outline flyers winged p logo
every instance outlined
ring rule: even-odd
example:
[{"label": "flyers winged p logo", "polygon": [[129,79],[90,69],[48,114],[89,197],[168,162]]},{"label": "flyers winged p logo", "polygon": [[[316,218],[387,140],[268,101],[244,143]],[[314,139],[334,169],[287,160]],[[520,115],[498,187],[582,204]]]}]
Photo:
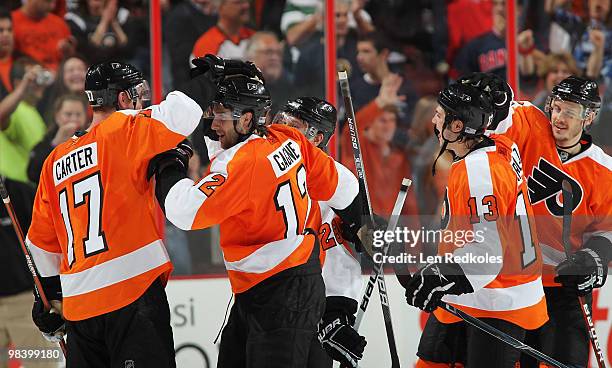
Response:
[{"label": "flyers winged p logo", "polygon": [[572,211],[581,203],[583,195],[583,190],[579,182],[543,158],[540,158],[538,165],[534,167],[532,172],[527,181],[530,203],[535,205],[543,200],[549,212],[555,216],[559,217],[563,216],[563,209],[562,204],[558,199],[560,193],[562,188],[562,181],[566,180],[571,184],[574,201]]}]

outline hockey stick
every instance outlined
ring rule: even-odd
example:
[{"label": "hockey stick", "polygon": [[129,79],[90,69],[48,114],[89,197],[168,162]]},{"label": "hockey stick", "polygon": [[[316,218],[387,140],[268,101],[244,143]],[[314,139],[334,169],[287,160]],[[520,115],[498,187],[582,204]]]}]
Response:
[{"label": "hockey stick", "polygon": [[[338,74],[342,94],[347,114],[347,122],[349,129],[354,160],[357,174],[360,186],[364,190],[366,212],[369,218],[370,224],[375,225],[367,184],[359,140],[349,83],[346,71],[340,71]],[[381,271],[383,265],[378,265],[381,269],[373,281],[377,281],[386,331],[391,357],[391,368],[399,368],[400,364],[393,330],[390,307],[388,303],[387,290],[384,275]]]},{"label": "hockey stick", "polygon": [[[0,176],[0,195],[11,220],[14,229],[26,260],[29,269],[32,275],[35,286],[34,290],[41,300],[46,311],[48,311],[52,307],[44,293],[40,280],[38,271],[34,263],[30,252],[24,241],[25,238],[17,217],[11,202],[9,194],[4,184],[4,180]],[[63,339],[59,343],[65,358],[66,354],[66,347]]]},{"label": "hockey stick", "polygon": [[555,367],[562,368],[572,368],[537,350],[515,338],[477,318],[470,315],[443,301],[440,305],[441,308],[461,319],[467,323],[475,327],[518,350],[523,353],[531,356],[539,361],[544,362]]},{"label": "hockey stick", "polygon": [[[371,273],[364,291],[362,299],[357,312],[354,326],[355,330],[359,329],[363,317],[369,303],[369,301],[383,268],[383,264],[375,262],[374,267]],[[401,211],[403,207],[411,181],[410,179],[404,178],[399,192],[387,227],[387,231],[393,231],[397,225]],[[386,243],[382,250],[383,257],[387,255],[390,247]]]},{"label": "hockey stick", "polygon": [[[573,205],[573,194],[571,184],[566,180],[562,180],[563,217],[562,240],[567,259],[571,254],[571,244],[570,240]],[[578,295],[578,300],[589,335],[591,345],[595,355],[597,362],[599,368],[606,368],[605,359],[596,333],[589,306],[585,301],[584,297]]]}]

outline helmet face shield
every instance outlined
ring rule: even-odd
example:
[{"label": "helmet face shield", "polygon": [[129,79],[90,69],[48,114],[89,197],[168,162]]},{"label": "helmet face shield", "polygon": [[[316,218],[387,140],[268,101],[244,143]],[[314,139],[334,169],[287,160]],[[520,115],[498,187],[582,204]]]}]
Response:
[{"label": "helmet face shield", "polygon": [[280,111],[276,113],[276,114],[271,124],[278,124],[287,125],[291,127],[295,128],[301,132],[309,140],[313,139],[319,131],[316,127],[309,125],[305,120],[285,111]]},{"label": "helmet face shield", "polygon": [[552,94],[548,97],[545,106],[545,112],[551,114],[551,121],[553,114],[557,116],[558,115],[564,118],[574,120],[584,120],[590,117],[595,118],[598,112],[599,108],[592,108],[585,106],[579,102],[568,99],[565,99],[561,96]]},{"label": "helmet face shield", "polygon": [[203,118],[213,120],[228,120],[232,121],[240,118],[240,114],[234,109],[231,109],[226,107],[220,103],[213,103],[204,113]]},{"label": "helmet face shield", "polygon": [[150,102],[151,98],[151,91],[148,83],[146,80],[142,80],[141,82],[136,85],[132,87],[127,91],[129,94],[131,99],[134,100],[141,99],[143,103]]}]

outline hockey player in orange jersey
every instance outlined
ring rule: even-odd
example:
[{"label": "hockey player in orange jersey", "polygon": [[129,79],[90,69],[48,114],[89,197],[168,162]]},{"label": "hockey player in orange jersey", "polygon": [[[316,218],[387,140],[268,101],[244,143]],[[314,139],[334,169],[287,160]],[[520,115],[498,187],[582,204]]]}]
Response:
[{"label": "hockey player in orange jersey", "polygon": [[[353,256],[351,248],[343,237],[341,220],[325,201],[314,201],[310,214],[320,224],[318,233],[321,246],[322,272],[326,293],[326,309],[319,326],[319,339],[327,354],[320,349],[321,353],[310,354],[308,367],[331,368],[334,360],[339,361],[344,367],[356,367],[363,354],[366,343],[365,338],[357,333],[353,328],[359,297],[363,283],[360,264]],[[284,124],[298,129],[314,145],[325,150],[329,141],[335,130],[337,118],[337,111],[330,103],[316,97],[299,97],[289,101],[275,116],[272,124]]]},{"label": "hockey player in orange jersey", "polygon": [[[540,327],[547,320],[545,300],[541,280],[541,258],[528,201],[526,183],[522,174],[518,149],[507,137],[484,137],[485,130],[493,118],[493,103],[489,94],[469,85],[453,84],[443,90],[438,97],[438,106],[432,121],[441,146],[441,153],[447,149],[455,156],[449,175],[442,228],[454,234],[454,242],[443,238],[439,245],[438,254],[443,257],[426,265],[417,272],[406,286],[406,297],[409,304],[432,313],[427,322],[418,347],[418,367],[450,367],[457,362],[471,368],[495,367],[500,368],[514,368],[518,362],[520,354],[510,346],[469,325],[437,307],[441,299],[520,340],[524,339],[527,330]],[[473,231],[474,236],[467,237],[467,231]]]},{"label": "hockey player in orange jersey", "polygon": [[[91,66],[86,74],[85,91],[94,110],[93,120],[87,131],[78,133],[55,148],[44,163],[35,200],[32,219],[26,241],[40,274],[44,290],[49,299],[61,302],[67,333],[67,368],[122,366],[151,367],[175,367],[174,350],[169,310],[164,287],[172,267],[156,224],[156,207],[152,187],[145,175],[149,159],[175,146],[195,129],[203,113],[214,97],[217,83],[232,69],[255,75],[259,71],[251,64],[208,57],[195,61],[194,78],[182,90],[171,92],[161,104],[143,108],[149,99],[149,89],[141,73],[129,64],[117,62],[106,62]],[[63,336],[64,322],[59,313],[44,310],[41,300],[36,299],[32,312],[33,320],[46,337],[57,340]]]},{"label": "hockey player in orange jersey", "polygon": [[[599,110],[601,103],[596,82],[581,77],[569,76],[554,87],[546,106],[547,115],[529,102],[512,102],[512,91],[505,81],[489,74],[479,73],[462,78],[465,82],[491,92],[499,102],[494,123],[496,127],[493,133],[506,136],[516,142],[523,159],[523,167],[527,180],[529,195],[536,218],[536,225],[543,256],[544,268],[543,280],[550,321],[541,328],[528,335],[528,343],[563,363],[577,367],[587,367],[589,352],[589,337],[577,296],[583,296],[591,307],[593,289],[604,285],[607,275],[607,266],[612,258],[612,192],[595,183],[612,183],[612,158],[599,147],[593,143],[588,131]],[[573,195],[571,234],[572,255],[567,260],[562,238],[563,216],[561,193],[563,179],[571,184]],[[538,363],[524,356],[521,367],[537,367]]]},{"label": "hockey player in orange jersey", "polygon": [[325,286],[321,277],[320,250],[316,227],[320,225],[308,215],[316,201],[326,201],[340,216],[354,235],[361,224],[361,207],[357,181],[351,172],[314,146],[297,129],[277,124],[266,127],[266,116],[271,98],[261,80],[244,77],[227,79],[220,85],[215,104],[210,111],[212,122],[206,140],[211,163],[208,174],[197,183],[187,178],[183,165],[173,165],[174,158],[156,161],[154,170],[157,178],[156,195],[164,207],[167,218],[180,228],[187,230],[204,228],[220,224],[220,244],[235,299],[228,321],[222,333],[217,367],[264,367],[269,368],[306,367],[313,342],[317,342],[317,325],[323,315],[325,307]]}]

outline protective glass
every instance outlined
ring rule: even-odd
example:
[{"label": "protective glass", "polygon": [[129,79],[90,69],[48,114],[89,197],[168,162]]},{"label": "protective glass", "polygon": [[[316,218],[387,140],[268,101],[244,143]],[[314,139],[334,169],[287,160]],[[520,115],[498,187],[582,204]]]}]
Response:
[{"label": "protective glass", "polygon": [[227,109],[223,105],[219,104],[215,104],[209,107],[204,113],[203,118],[212,120],[216,119],[221,120],[234,120],[236,119],[235,115],[232,110]]},{"label": "protective glass", "polygon": [[565,101],[566,102],[570,102],[577,107],[568,109],[563,107],[560,102],[564,101],[559,96],[549,96],[546,103],[545,107],[545,111],[548,113],[558,115],[566,119],[582,120],[586,118],[592,111],[588,109],[577,103],[570,101]]},{"label": "protective glass", "polygon": [[272,124],[281,124],[290,126],[295,128],[299,130],[303,133],[305,133],[309,126],[305,121],[288,113],[284,111],[277,112],[272,121]]},{"label": "protective glass", "polygon": [[145,79],[142,82],[131,88],[130,89],[130,96],[132,100],[134,100],[139,98],[141,99],[143,103],[148,102],[151,100],[151,91],[148,83]]}]

